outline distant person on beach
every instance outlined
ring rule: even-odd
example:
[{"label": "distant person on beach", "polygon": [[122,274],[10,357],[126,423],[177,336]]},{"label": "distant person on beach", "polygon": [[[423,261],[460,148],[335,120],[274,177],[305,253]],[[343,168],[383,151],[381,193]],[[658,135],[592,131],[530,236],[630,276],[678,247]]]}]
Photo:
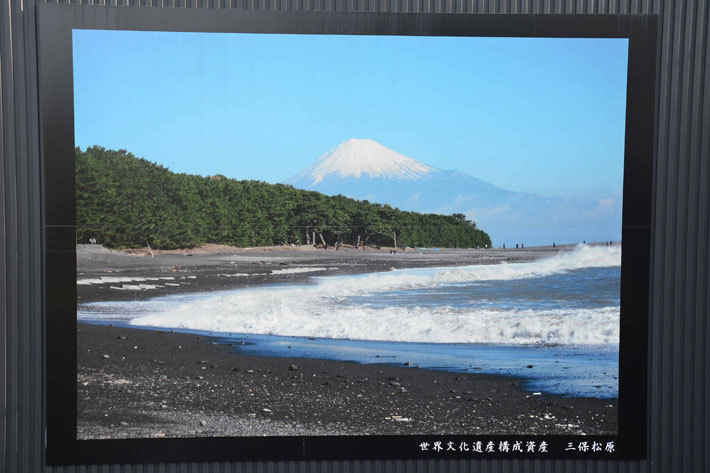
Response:
[{"label": "distant person on beach", "polygon": [[524,249],[524,243],[521,243],[521,248]]},{"label": "distant person on beach", "polygon": [[516,243],[516,249],[519,249],[519,244]]},{"label": "distant person on beach", "polygon": [[555,242],[553,242],[552,247],[555,248]]},{"label": "distant person on beach", "polygon": [[506,248],[505,243],[504,243],[502,247],[504,250]]}]

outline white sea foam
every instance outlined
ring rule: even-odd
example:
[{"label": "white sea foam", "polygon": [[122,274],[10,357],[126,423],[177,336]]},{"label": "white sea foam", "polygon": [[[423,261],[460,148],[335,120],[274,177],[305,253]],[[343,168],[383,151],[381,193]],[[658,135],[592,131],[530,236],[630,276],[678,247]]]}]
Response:
[{"label": "white sea foam", "polygon": [[448,306],[432,308],[392,306],[384,308],[336,306],[311,297],[299,299],[295,294],[285,294],[281,291],[274,291],[269,298],[263,294],[243,294],[238,297],[223,297],[184,305],[165,312],[135,318],[130,322],[135,325],[167,327],[218,332],[265,334],[351,339],[441,343],[558,344],[598,344],[619,343],[618,306],[598,309],[520,310],[482,310],[458,309]]},{"label": "white sea foam", "polygon": [[350,297],[390,291],[463,283],[539,277],[589,267],[620,266],[620,248],[580,246],[573,251],[535,262],[452,268],[401,270],[355,276],[319,277],[314,285],[284,285],[242,289],[205,296],[165,298],[133,303],[107,303],[84,307],[79,318],[129,318],[131,324],[219,332],[358,339],[440,343],[553,344],[598,344],[619,343],[619,306],[583,309],[562,307],[551,310],[535,310],[527,308],[500,310],[443,305],[432,308],[400,305],[385,306],[355,305],[348,302]]},{"label": "white sea foam", "polygon": [[505,263],[490,265],[477,265],[451,268],[394,270],[390,272],[369,274],[360,276],[339,278],[320,278],[319,283],[320,290],[345,296],[357,293],[383,292],[482,281],[492,281],[522,279],[542,277],[584,268],[621,266],[621,251],[619,247],[608,247],[579,245],[572,251],[560,253],[552,257],[525,263]]}]

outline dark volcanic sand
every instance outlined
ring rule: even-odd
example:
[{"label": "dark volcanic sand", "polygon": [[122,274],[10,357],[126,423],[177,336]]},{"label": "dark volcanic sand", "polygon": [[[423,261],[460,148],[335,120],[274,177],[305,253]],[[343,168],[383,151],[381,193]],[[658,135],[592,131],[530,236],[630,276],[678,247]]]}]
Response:
[{"label": "dark volcanic sand", "polygon": [[78,438],[100,438],[208,436],[411,434],[615,434],[617,429],[617,402],[608,400],[535,396],[519,389],[519,379],[473,374],[462,374],[377,364],[366,365],[336,361],[249,356],[235,353],[235,347],[217,344],[215,339],[188,334],[83,324],[78,325]]}]

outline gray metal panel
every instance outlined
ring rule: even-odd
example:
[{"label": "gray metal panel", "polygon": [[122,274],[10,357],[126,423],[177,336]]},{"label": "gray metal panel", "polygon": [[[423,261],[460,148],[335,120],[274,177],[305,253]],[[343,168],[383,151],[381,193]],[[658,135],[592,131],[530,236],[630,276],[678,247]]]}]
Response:
[{"label": "gray metal panel", "polygon": [[0,299],[2,327],[0,337],[2,350],[1,391],[3,410],[0,422],[2,445],[0,449],[0,470],[11,472],[37,472],[42,470],[41,428],[42,424],[42,378],[41,279],[41,267],[39,171],[36,54],[34,16],[27,12],[33,10],[34,0],[25,0],[24,5],[18,2],[4,2],[0,10],[0,69],[2,120],[2,202],[2,255],[0,259]]},{"label": "gray metal panel", "polygon": [[[487,460],[474,462],[460,461],[307,462],[222,464],[198,464],[46,468],[46,473],[119,473],[346,472],[463,471],[487,473],[518,472],[710,472],[710,407],[710,324],[708,320],[710,301],[708,270],[710,263],[710,4],[707,0],[73,0],[58,0],[58,3],[75,3],[154,6],[169,8],[208,8],[485,13],[660,13],[662,18],[660,32],[661,52],[658,70],[655,197],[649,365],[649,460],[640,462]],[[40,236],[39,217],[41,210],[38,150],[35,25],[34,0],[7,0],[0,5],[0,147],[2,151],[0,210],[0,401],[0,473],[36,473],[42,471],[42,397],[41,374],[42,360]]]}]

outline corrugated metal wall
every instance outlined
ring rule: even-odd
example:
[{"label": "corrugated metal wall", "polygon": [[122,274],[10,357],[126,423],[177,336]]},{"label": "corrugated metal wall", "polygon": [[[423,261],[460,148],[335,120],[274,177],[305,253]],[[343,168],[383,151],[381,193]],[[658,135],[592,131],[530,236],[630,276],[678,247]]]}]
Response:
[{"label": "corrugated metal wall", "polygon": [[655,213],[652,272],[653,307],[650,324],[649,383],[649,460],[641,462],[487,460],[483,461],[255,463],[231,464],[200,464],[43,468],[41,444],[42,343],[40,295],[40,216],[35,18],[36,0],[3,0],[0,6],[0,145],[2,152],[0,207],[0,396],[2,411],[0,418],[0,472],[14,473],[59,472],[133,473],[316,472],[464,471],[497,473],[530,472],[710,472],[710,343],[708,268],[710,264],[710,78],[710,0],[90,0],[83,3],[180,8],[210,8],[482,13],[659,13],[662,19],[660,33],[661,46],[658,72]]}]

